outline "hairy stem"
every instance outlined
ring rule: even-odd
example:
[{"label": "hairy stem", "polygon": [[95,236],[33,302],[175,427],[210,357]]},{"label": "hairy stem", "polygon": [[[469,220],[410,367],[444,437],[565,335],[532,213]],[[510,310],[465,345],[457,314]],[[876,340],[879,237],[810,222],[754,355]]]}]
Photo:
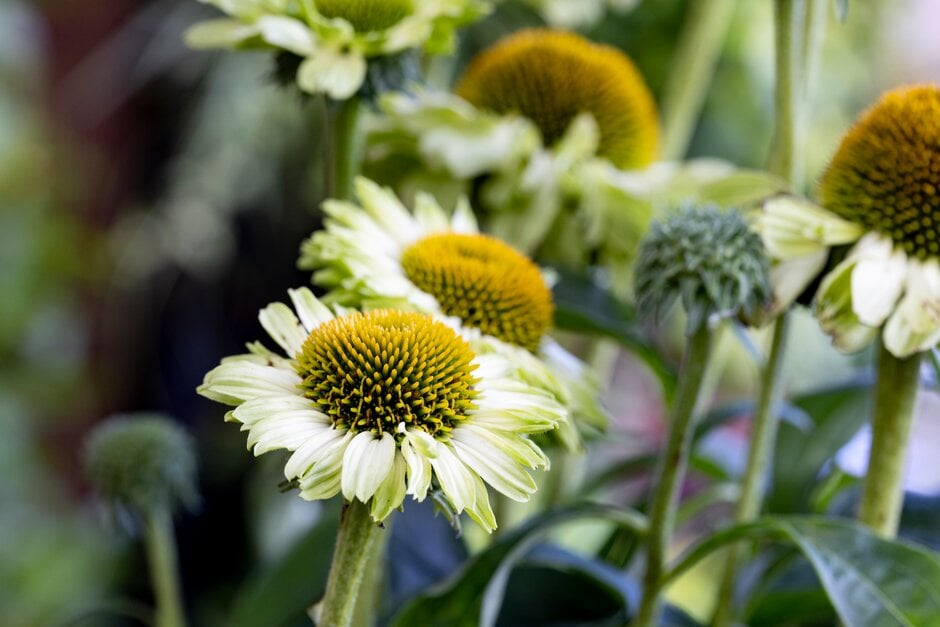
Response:
[{"label": "hairy stem", "polygon": [[705,324],[690,337],[686,347],[681,368],[680,384],[672,410],[666,447],[661,457],[654,483],[655,491],[652,497],[649,514],[650,525],[647,546],[646,566],[641,603],[633,624],[637,627],[653,627],[658,624],[662,600],[662,583],[668,551],[674,531],[680,491],[688,463],[694,424],[693,418],[705,375],[715,334]]},{"label": "hairy stem", "polygon": [[349,627],[353,622],[357,601],[363,582],[366,568],[372,559],[373,554],[381,545],[378,539],[383,529],[372,520],[369,507],[356,499],[344,506],[325,594],[316,623],[325,627]]}]

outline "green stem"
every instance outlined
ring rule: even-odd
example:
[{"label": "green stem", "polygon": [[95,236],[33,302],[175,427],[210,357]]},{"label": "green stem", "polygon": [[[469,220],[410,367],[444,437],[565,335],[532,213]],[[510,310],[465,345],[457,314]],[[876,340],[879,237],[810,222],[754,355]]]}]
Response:
[{"label": "green stem", "polygon": [[375,552],[382,545],[378,540],[383,528],[372,520],[369,507],[356,499],[344,506],[325,595],[321,605],[317,624],[326,627],[348,627],[353,624],[356,604],[362,585],[366,568]]},{"label": "green stem", "polygon": [[[760,388],[752,426],[750,449],[740,497],[735,510],[734,523],[743,523],[755,520],[760,512],[767,476],[773,457],[773,452],[778,426],[778,411],[782,400],[784,384],[783,369],[787,331],[789,327],[789,313],[784,313],[774,324],[770,353],[763,370]],[[732,608],[740,545],[733,545],[728,548],[724,574],[712,623],[715,627],[730,626],[733,614]]]},{"label": "green stem", "polygon": [[776,78],[775,101],[775,130],[769,166],[771,171],[791,182],[796,189],[801,184],[803,171],[801,153],[797,148],[800,143],[802,123],[802,117],[799,113],[803,102],[804,85],[803,77],[805,48],[802,43],[805,32],[806,0],[777,0],[775,7],[775,66]]},{"label": "green stem", "polygon": [[144,524],[145,541],[148,557],[155,601],[155,627],[183,627],[186,623],[181,598],[177,562],[177,553],[171,514],[166,508],[158,507],[149,513]]},{"label": "green stem", "polygon": [[662,111],[664,128],[663,157],[668,160],[681,159],[685,154],[707,94],[735,8],[735,0],[698,0],[691,3],[680,34],[678,44],[664,90]]},{"label": "green stem", "polygon": [[332,177],[330,193],[330,197],[349,201],[353,196],[353,182],[359,171],[362,143],[358,128],[359,115],[361,106],[358,98],[354,97],[337,104],[331,122],[331,137],[332,159],[331,167]]},{"label": "green stem", "polygon": [[882,345],[879,356],[874,411],[872,422],[872,440],[867,473],[864,483],[858,519],[883,536],[892,538],[896,536],[903,503],[903,474],[918,388],[922,352],[906,358],[896,358]]},{"label": "green stem", "polygon": [[655,488],[650,507],[650,524],[647,545],[646,566],[641,603],[633,624],[637,627],[650,627],[657,626],[661,607],[662,583],[669,546],[673,536],[681,486],[686,473],[693,432],[693,418],[706,371],[713,342],[714,335],[706,324],[689,338],[684,354],[679,387],[671,415],[671,421],[666,447],[661,457],[654,483]]}]

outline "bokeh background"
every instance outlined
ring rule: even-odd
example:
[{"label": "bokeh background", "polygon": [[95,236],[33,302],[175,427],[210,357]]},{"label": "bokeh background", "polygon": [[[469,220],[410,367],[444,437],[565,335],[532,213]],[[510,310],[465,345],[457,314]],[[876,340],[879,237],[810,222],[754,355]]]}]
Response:
[{"label": "bokeh background", "polygon": [[[223,423],[221,408],[195,395],[195,388],[218,359],[260,336],[256,311],[309,278],[294,268],[299,242],[319,224],[324,152],[322,104],[273,84],[271,60],[263,54],[214,54],[189,51],[181,41],[186,26],[215,12],[194,0],[47,0],[32,3],[0,0],[0,626],[135,624],[146,612],[149,596],[145,563],[139,545],[106,526],[81,472],[82,439],[93,425],[107,415],[144,410],[165,412],[185,424],[199,443],[201,507],[182,516],[178,530],[187,604],[195,625],[223,625],[252,588],[316,518],[335,513],[277,492],[278,460],[253,461],[236,426]],[[940,4],[934,0],[894,0],[883,2],[851,1],[846,22],[830,21],[811,99],[806,174],[813,181],[850,120],[884,89],[911,82],[940,81]],[[772,3],[768,0],[740,0],[689,156],[720,157],[745,167],[761,167],[769,147],[773,96]],[[585,31],[594,39],[620,46],[632,56],[657,95],[664,84],[686,7],[697,0],[645,0]],[[639,365],[624,359],[616,372],[621,382],[609,400],[618,439],[638,448],[654,446],[661,432],[661,407]],[[839,358],[804,320],[791,358],[794,390],[855,376],[856,362]],[[463,32],[459,53],[434,76],[442,88],[474,52],[519,27],[542,23],[532,8],[506,1],[493,15]],[[940,403],[932,392],[923,394],[914,483],[932,512],[940,484],[929,446],[940,438]],[[725,357],[729,373],[718,382],[718,398],[733,398],[752,388],[754,374],[731,347]],[[732,425],[708,445],[718,458],[739,459],[747,435]],[[843,466],[859,473],[865,447],[864,433],[843,452]]]}]

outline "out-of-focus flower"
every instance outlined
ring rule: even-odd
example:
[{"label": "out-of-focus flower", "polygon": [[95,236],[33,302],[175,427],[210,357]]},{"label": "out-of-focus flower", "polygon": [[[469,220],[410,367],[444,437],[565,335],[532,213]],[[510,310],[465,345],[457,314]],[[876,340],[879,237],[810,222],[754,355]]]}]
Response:
[{"label": "out-of-focus flower", "polygon": [[847,353],[859,350],[872,340],[882,326],[885,346],[894,356],[903,357],[933,347],[940,339],[940,159],[935,148],[940,142],[940,87],[916,86],[891,91],[861,116],[844,138],[819,184],[820,207],[804,201],[783,197],[766,204],[757,224],[771,255],[781,261],[779,279],[791,287],[788,295],[795,296],[823,268],[831,246],[853,244],[846,257],[825,276],[816,295],[816,315],[822,327],[831,335],[836,346]]},{"label": "out-of-focus flower", "polygon": [[741,214],[735,211],[724,212],[712,207],[700,208],[688,206],[679,210],[666,221],[654,223],[644,240],[636,266],[637,309],[644,315],[661,319],[677,300],[681,300],[688,318],[687,327],[689,335],[717,319],[731,317],[750,317],[770,300],[769,261],[759,236],[752,232]]},{"label": "out-of-focus flower", "polygon": [[133,414],[112,417],[98,425],[88,437],[84,453],[86,474],[96,490],[120,522],[132,523],[157,511],[174,511],[180,507],[192,507],[197,500],[196,479],[196,457],[194,441],[182,427],[165,415]]},{"label": "out-of-focus flower", "polygon": [[420,48],[430,53],[447,52],[452,48],[455,28],[473,20],[486,12],[488,5],[480,0],[307,0],[300,2],[285,0],[206,0],[232,17],[198,23],[187,32],[187,43],[196,48],[268,48],[295,55],[301,59],[295,76],[299,87],[308,93],[324,93],[337,100],[349,98],[359,90],[365,80],[368,60],[397,54],[410,49]]},{"label": "out-of-focus flower", "polygon": [[[328,216],[325,230],[313,234],[302,246],[300,268],[315,270],[314,281],[332,290],[328,297],[345,306],[404,308],[456,318],[470,342],[479,352],[501,354],[515,365],[520,379],[545,391],[571,410],[575,424],[588,434],[606,426],[606,415],[598,404],[599,394],[584,365],[545,335],[553,321],[552,293],[536,265],[502,241],[478,232],[476,221],[466,202],[460,203],[450,219],[431,196],[419,195],[413,216],[391,192],[362,177],[355,183],[360,206],[347,202],[329,201],[323,206]],[[580,446],[579,433],[563,422],[557,436],[571,449]]]},{"label": "out-of-focus flower", "polygon": [[242,424],[255,455],[282,448],[292,452],[285,467],[285,476],[300,487],[300,496],[308,500],[329,498],[337,494],[371,505],[372,519],[381,521],[402,504],[406,493],[421,501],[436,484],[458,514],[464,510],[488,532],[496,527],[485,483],[514,500],[526,501],[537,487],[527,470],[547,467],[548,459],[527,436],[554,429],[565,417],[565,410],[549,395],[509,376],[514,366],[501,355],[479,355],[453,328],[430,315],[382,308],[365,313],[328,308],[306,288],[288,291],[295,310],[280,302],[269,305],[258,316],[263,327],[289,357],[274,354],[259,343],[249,344],[250,353],[227,358],[207,375],[198,392],[209,398],[235,407],[226,418]]},{"label": "out-of-focus flower", "polygon": [[598,23],[609,9],[622,13],[632,9],[638,4],[640,0],[522,0],[527,4],[538,10],[548,24],[568,28],[589,27]]}]

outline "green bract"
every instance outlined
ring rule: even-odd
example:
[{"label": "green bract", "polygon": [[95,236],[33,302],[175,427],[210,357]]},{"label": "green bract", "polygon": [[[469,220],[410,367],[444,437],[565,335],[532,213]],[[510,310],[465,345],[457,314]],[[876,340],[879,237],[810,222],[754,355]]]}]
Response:
[{"label": "green bract", "polygon": [[421,48],[430,53],[448,52],[452,47],[455,28],[484,14],[489,6],[481,0],[348,0],[341,2],[334,0],[206,0],[232,17],[201,22],[190,28],[186,35],[187,44],[197,48],[267,48],[296,55],[302,59],[295,77],[300,88],[309,93],[324,93],[337,100],[349,98],[361,87],[365,78],[368,59],[392,55],[411,49]]},{"label": "green bract", "polygon": [[162,508],[173,510],[180,506],[192,506],[197,499],[196,484],[196,458],[193,439],[178,425],[166,416],[144,414],[113,417],[97,426],[86,441],[84,458],[86,475],[100,496],[118,509],[139,514]]},{"label": "green bract", "polygon": [[769,278],[769,262],[760,237],[751,231],[742,216],[735,211],[722,212],[715,208],[684,207],[666,221],[653,224],[642,245],[635,271],[637,306],[642,314],[660,319],[679,298],[688,316],[687,330],[690,335],[714,317],[750,316],[768,303],[771,293]]}]

